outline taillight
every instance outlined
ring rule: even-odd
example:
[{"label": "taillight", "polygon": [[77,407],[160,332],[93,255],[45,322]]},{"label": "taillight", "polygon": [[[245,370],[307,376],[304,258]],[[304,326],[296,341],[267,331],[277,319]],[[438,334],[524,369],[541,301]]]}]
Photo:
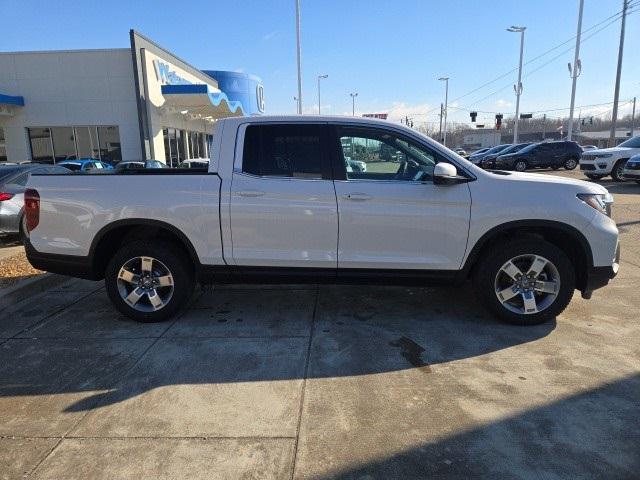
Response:
[{"label": "taillight", "polygon": [[5,201],[9,200],[14,197],[14,194],[4,192],[0,192],[0,201]]},{"label": "taillight", "polygon": [[25,204],[24,209],[25,212],[26,226],[27,231],[30,232],[36,228],[39,224],[40,202],[40,197],[38,192],[34,189],[26,189],[24,196],[24,200]]}]

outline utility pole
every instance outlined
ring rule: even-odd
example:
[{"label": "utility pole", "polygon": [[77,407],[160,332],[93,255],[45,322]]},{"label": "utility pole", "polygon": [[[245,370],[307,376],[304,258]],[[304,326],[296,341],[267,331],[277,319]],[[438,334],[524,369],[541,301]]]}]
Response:
[{"label": "utility pole", "polygon": [[444,129],[442,145],[446,147],[447,133],[447,128],[448,106],[448,85],[449,77],[441,77],[437,80],[445,81],[445,95],[444,112],[443,110],[444,116]]},{"label": "utility pole", "polygon": [[572,87],[570,105],[570,109],[568,125],[567,140],[571,141],[572,139],[575,98],[577,79],[581,72],[581,62],[579,58],[581,35],[581,30],[584,4],[584,0],[579,0],[579,10],[574,61],[573,66],[569,62],[569,72],[572,79]]},{"label": "utility pole", "polygon": [[632,112],[631,123],[631,127],[630,136],[632,137],[634,136],[635,122],[636,99],[636,98],[634,95],[633,102]]},{"label": "utility pole", "polygon": [[325,79],[328,78],[328,77],[327,73],[323,75],[318,75],[317,79],[318,95],[318,115],[321,115],[321,94],[320,83],[321,79]]},{"label": "utility pole", "polygon": [[623,0],[623,4],[621,26],[618,56],[616,79],[614,94],[614,99],[612,115],[612,122],[609,141],[609,146],[611,147],[615,146],[616,130],[620,84],[621,72],[623,55],[626,17],[628,6],[628,0]]},{"label": "utility pole", "polygon": [[517,84],[513,86],[516,94],[516,107],[514,127],[514,131],[513,144],[518,143],[518,133],[519,111],[520,98],[522,91],[522,84],[521,80],[522,74],[523,52],[524,40],[524,34],[527,27],[512,26],[507,29],[507,31],[521,34],[518,79]]},{"label": "utility pole", "polygon": [[301,67],[301,39],[300,16],[300,0],[295,0],[296,8],[296,27],[297,49],[297,81],[298,87],[297,106],[298,114],[302,115],[302,90]]},{"label": "utility pole", "polygon": [[546,136],[546,114],[547,113],[543,114],[543,125],[542,136],[542,140],[545,140]]},{"label": "utility pole", "polygon": [[442,131],[443,113],[443,109],[444,107],[442,102],[441,104],[440,113],[439,118],[440,116],[439,130],[438,142],[442,142]]},{"label": "utility pole", "polygon": [[350,93],[350,95],[352,99],[352,116],[355,116],[355,99],[358,95],[358,93],[356,92],[352,93]]}]

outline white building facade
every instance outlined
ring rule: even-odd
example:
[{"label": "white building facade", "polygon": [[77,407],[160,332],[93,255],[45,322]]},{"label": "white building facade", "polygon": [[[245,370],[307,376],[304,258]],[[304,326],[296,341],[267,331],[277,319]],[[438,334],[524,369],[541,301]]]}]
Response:
[{"label": "white building facade", "polygon": [[[264,107],[264,91],[259,78],[237,72],[202,71],[190,65],[132,29],[130,33],[131,48],[87,50],[0,53],[0,161],[12,162],[29,160],[48,163],[54,163],[65,159],[94,158],[113,163],[129,160],[157,159],[173,166],[184,160],[194,158],[208,158],[208,146],[216,120],[230,116],[262,114]],[[217,77],[228,87],[228,93],[220,89]]]}]

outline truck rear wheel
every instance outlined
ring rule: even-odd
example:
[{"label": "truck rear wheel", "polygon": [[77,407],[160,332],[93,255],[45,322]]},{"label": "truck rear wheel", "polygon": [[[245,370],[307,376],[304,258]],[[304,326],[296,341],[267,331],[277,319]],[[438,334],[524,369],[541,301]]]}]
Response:
[{"label": "truck rear wheel", "polygon": [[559,248],[545,241],[528,239],[512,241],[497,249],[491,249],[476,267],[473,281],[475,290],[480,300],[488,310],[509,323],[520,325],[532,325],[539,324],[556,317],[564,310],[572,298],[575,287],[575,275],[574,270],[568,258]]},{"label": "truck rear wheel", "polygon": [[129,243],[123,246],[110,261],[105,272],[105,286],[111,301],[122,314],[134,320],[147,323],[167,320],[176,314],[186,303],[192,295],[195,284],[190,262],[186,255],[169,243],[139,240]]}]

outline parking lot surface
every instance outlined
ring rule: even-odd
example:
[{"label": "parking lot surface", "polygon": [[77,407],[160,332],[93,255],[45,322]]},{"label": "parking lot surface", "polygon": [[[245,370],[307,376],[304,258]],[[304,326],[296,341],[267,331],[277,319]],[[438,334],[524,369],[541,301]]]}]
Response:
[{"label": "parking lot surface", "polygon": [[[110,305],[101,283],[72,280],[53,290],[2,307],[0,317],[0,478],[242,478],[309,479],[474,478],[556,479],[573,478],[638,478],[640,455],[640,184],[603,182],[615,195],[614,215],[621,230],[622,262],[618,278],[587,301],[576,295],[566,311],[553,322],[533,327],[517,327],[499,323],[478,306],[467,285],[423,288],[357,286],[224,286],[197,292],[189,308],[173,322],[141,325],[120,317]],[[560,174],[581,178],[576,171]]]}]

